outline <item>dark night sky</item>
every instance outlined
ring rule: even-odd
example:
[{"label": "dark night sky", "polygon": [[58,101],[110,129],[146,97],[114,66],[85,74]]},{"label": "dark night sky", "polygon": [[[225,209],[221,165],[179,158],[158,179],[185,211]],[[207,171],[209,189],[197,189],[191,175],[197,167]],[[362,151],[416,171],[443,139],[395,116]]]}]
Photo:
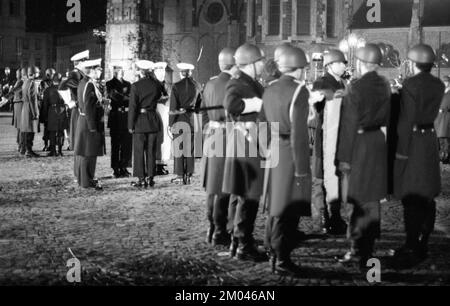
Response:
[{"label": "dark night sky", "polygon": [[71,8],[66,6],[67,0],[26,0],[27,10],[26,9],[27,21],[27,30],[31,31],[48,32],[54,32],[59,34],[66,33],[76,33],[89,30],[106,24],[106,6],[107,0],[81,0],[81,23],[69,23],[66,18],[67,11]]}]

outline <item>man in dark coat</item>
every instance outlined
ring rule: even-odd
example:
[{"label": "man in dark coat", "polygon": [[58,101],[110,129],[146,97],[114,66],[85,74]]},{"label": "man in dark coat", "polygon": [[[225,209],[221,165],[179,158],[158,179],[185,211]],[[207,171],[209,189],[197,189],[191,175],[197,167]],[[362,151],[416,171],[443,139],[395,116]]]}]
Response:
[{"label": "man in dark coat", "polygon": [[101,67],[101,59],[83,62],[83,65],[86,70],[87,77],[82,79],[78,87],[78,102],[79,116],[75,136],[75,155],[79,156],[79,169],[75,171],[78,175],[77,180],[79,185],[83,188],[93,188],[96,190],[102,190],[100,184],[94,179],[96,169],[97,157],[104,155],[105,143],[104,119],[103,98],[98,87],[97,83],[101,76],[102,72]]},{"label": "man in dark coat", "polygon": [[[227,218],[230,196],[222,192],[226,147],[226,115],[224,109],[217,109],[208,111],[203,113],[204,122],[208,122],[205,142],[204,175],[203,186],[207,193],[207,217],[210,225],[207,234],[207,242],[216,245],[229,245],[230,238],[226,228],[227,224]],[[203,94],[202,107],[223,107],[225,95],[226,86],[232,75],[235,64],[234,56],[235,50],[230,48],[224,48],[219,55],[219,65],[221,72],[218,76],[213,77],[206,85]]]},{"label": "man in dark coat", "polygon": [[14,109],[14,126],[17,130],[17,137],[18,149],[21,154],[25,154],[25,147],[24,147],[21,135],[20,128],[21,123],[20,122],[21,115],[23,103],[23,98],[22,89],[24,81],[27,77],[27,73],[26,69],[18,69],[16,73],[17,81],[12,90],[14,95],[13,99]]},{"label": "man in dark coat", "polygon": [[398,127],[399,142],[397,148],[395,171],[395,192],[397,197],[401,199],[404,207],[404,218],[406,234],[406,242],[404,246],[395,252],[394,265],[398,268],[410,268],[428,257],[428,244],[430,236],[433,232],[436,218],[436,204],[435,199],[441,191],[440,161],[439,160],[438,141],[434,125],[444,94],[445,87],[441,80],[435,77],[431,73],[436,57],[433,49],[428,45],[420,44],[411,49],[408,54],[408,58],[412,62],[413,76],[406,80],[403,85],[400,115]]},{"label": "man in dark coat", "polygon": [[[77,125],[79,116],[78,101],[78,87],[82,79],[86,77],[82,63],[85,60],[89,58],[89,51],[87,50],[74,55],[71,60],[74,64],[74,69],[69,74],[68,79],[61,83],[59,90],[70,90],[71,100],[71,104],[68,108],[70,109],[69,140],[70,144],[69,149],[74,151],[75,145],[75,138]],[[78,170],[80,169],[80,157],[74,154],[74,175],[77,179],[79,176]]]},{"label": "man in dark coat", "polygon": [[[254,226],[257,215],[259,204],[263,191],[264,172],[261,155],[258,149],[257,139],[258,131],[257,125],[260,117],[265,117],[261,114],[263,89],[262,85],[257,81],[264,68],[264,54],[256,45],[244,44],[236,50],[235,58],[239,71],[236,76],[229,81],[226,88],[226,94],[224,102],[224,107],[228,115],[229,126],[234,128],[227,128],[227,152],[225,164],[223,184],[223,192],[231,195],[228,218],[229,222],[228,229],[232,235],[232,241],[230,249],[231,256],[243,260],[263,261],[267,259],[265,252],[261,252],[257,247],[253,236]],[[249,148],[247,154],[245,148]]]},{"label": "man in dark coat", "polygon": [[201,87],[192,77],[192,71],[196,68],[191,64],[185,63],[181,63],[176,66],[180,71],[181,80],[173,85],[170,97],[170,107],[169,126],[174,136],[174,172],[178,177],[172,181],[189,185],[195,170],[195,143],[194,134],[196,130],[196,118],[192,110],[198,108],[201,104]]},{"label": "man in dark coat", "polygon": [[374,44],[368,44],[356,51],[357,65],[360,78],[352,83],[343,101],[337,153],[337,159],[339,163],[339,170],[342,174],[342,185],[343,201],[348,203],[350,212],[349,237],[351,244],[351,251],[338,260],[342,263],[352,262],[357,260],[362,268],[366,267],[368,259],[372,257],[375,241],[380,237],[380,202],[387,197],[387,148],[386,137],[382,129],[387,126],[389,121],[390,101],[391,92],[389,82],[378,74],[377,70],[382,60],[382,54],[380,48]]},{"label": "man in dark coat", "polygon": [[292,47],[280,56],[278,66],[283,75],[280,79],[267,88],[263,96],[264,110],[268,122],[279,124],[278,129],[272,128],[272,142],[278,139],[279,146],[275,148],[271,145],[272,151],[271,157],[277,155],[278,164],[274,164],[271,170],[270,190],[270,208],[266,228],[266,245],[272,254],[272,266],[273,272],[295,274],[299,272],[299,268],[291,261],[290,254],[297,244],[296,234],[300,216],[311,216],[311,177],[309,141],[307,121],[309,112],[309,94],[304,81],[300,81],[304,75],[304,68],[308,63],[305,53],[301,49]]},{"label": "man in dark coat", "polygon": [[450,164],[450,75],[443,78],[445,86],[445,94],[442,101],[437,119],[436,120],[435,124],[437,136],[439,139],[440,157],[441,161],[445,164]]},{"label": "man in dark coat", "polygon": [[160,130],[160,122],[157,113],[157,105],[163,94],[162,84],[151,76],[151,72],[153,69],[153,62],[143,60],[136,63],[141,77],[140,80],[132,85],[130,97],[128,119],[128,128],[130,133],[133,134],[133,145],[134,149],[133,158],[133,175],[139,180],[132,185],[138,188],[155,186],[154,178],[156,175],[156,163],[157,137]]},{"label": "man in dark coat", "polygon": [[39,73],[38,69],[34,67],[29,67],[27,73],[28,71],[28,79],[24,83],[22,89],[23,103],[21,116],[20,121],[20,128],[25,146],[26,150],[26,157],[40,157],[32,150],[35,133],[38,133],[39,117],[39,98],[38,85],[36,82],[36,78]]},{"label": "man in dark coat", "polygon": [[[40,104],[41,110],[42,113],[43,99],[44,93],[46,89],[53,85],[53,78],[56,74],[55,70],[51,68],[50,68],[45,71],[45,75],[43,80],[40,83],[39,90],[40,94],[41,106]],[[46,118],[45,118],[41,116],[40,121],[44,126],[43,136],[42,140],[44,141],[44,146],[43,151],[50,151],[49,143],[50,139],[50,135],[47,127]]]},{"label": "man in dark coat", "polygon": [[341,104],[341,99],[336,99],[336,93],[345,90],[345,86],[342,77],[346,70],[346,66],[347,62],[344,54],[338,50],[330,50],[324,54],[324,65],[327,71],[324,76],[319,79],[314,83],[313,90],[321,93],[324,97],[320,103],[314,104],[318,115],[313,154],[313,200],[314,204],[321,214],[321,223],[324,232],[333,235],[345,235],[347,227],[341,216],[341,202],[339,190],[339,179],[336,173],[335,160],[336,140],[339,123]]},{"label": "man in dark coat", "polygon": [[131,85],[130,83],[123,79],[124,75],[123,67],[115,66],[113,79],[106,83],[106,87],[108,96],[111,100],[110,108],[111,108],[108,119],[108,128],[110,129],[111,141],[111,167],[114,171],[113,175],[117,178],[131,176],[127,169],[128,165],[131,163],[132,153],[132,136],[128,131],[128,122],[129,100]]},{"label": "man in dark coat", "polygon": [[[68,128],[69,123],[68,122],[69,119],[67,115],[65,103],[64,101],[58,92],[58,87],[60,83],[60,76],[57,74],[53,75],[52,85],[47,88],[44,92],[41,116],[41,120],[45,125],[47,129],[50,142],[50,151],[48,155],[50,157],[59,156],[63,156],[62,150],[64,138],[64,130]],[[58,148],[58,151],[55,149]]]}]

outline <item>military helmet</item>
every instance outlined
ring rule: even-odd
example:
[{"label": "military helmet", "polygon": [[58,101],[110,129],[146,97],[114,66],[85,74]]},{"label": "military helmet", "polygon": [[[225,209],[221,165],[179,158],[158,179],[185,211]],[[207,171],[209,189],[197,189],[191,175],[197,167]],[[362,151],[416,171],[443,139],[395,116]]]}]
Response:
[{"label": "military helmet", "polygon": [[240,66],[252,64],[264,59],[264,54],[262,50],[256,46],[252,44],[246,43],[238,48],[234,56],[237,65],[242,65]]},{"label": "military helmet", "polygon": [[433,49],[433,48],[428,45],[424,44],[418,44],[409,50],[408,55],[408,59],[416,63],[423,64],[430,64],[434,63],[436,59],[436,55]]},{"label": "military helmet", "polygon": [[275,62],[278,62],[279,59],[282,54],[288,49],[294,47],[289,43],[284,43],[278,46],[277,46],[274,52],[274,58]]},{"label": "military helmet", "polygon": [[339,50],[333,49],[326,52],[325,51],[324,58],[324,65],[325,67],[333,63],[340,62],[346,64],[348,63],[344,54],[344,53]]},{"label": "military helmet", "polygon": [[374,44],[368,44],[364,47],[360,48],[356,51],[356,58],[364,62],[374,64],[381,64],[381,63],[383,59],[383,55],[378,45]]},{"label": "military helmet", "polygon": [[280,56],[278,61],[278,65],[279,69],[283,69],[290,68],[294,69],[297,68],[303,68],[308,65],[308,61],[305,53],[302,49],[295,47],[290,47],[285,50]]},{"label": "military helmet", "polygon": [[235,49],[231,48],[224,48],[219,54],[218,60],[220,65],[235,65],[235,60],[234,55],[236,51]]}]

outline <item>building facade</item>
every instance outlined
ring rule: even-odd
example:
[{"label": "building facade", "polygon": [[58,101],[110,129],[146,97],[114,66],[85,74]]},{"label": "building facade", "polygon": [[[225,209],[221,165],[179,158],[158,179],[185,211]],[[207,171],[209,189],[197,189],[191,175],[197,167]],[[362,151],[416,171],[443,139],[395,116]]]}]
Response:
[{"label": "building facade", "polygon": [[3,70],[4,67],[17,68],[21,65],[22,53],[22,39],[24,38],[26,29],[25,4],[25,0],[0,0],[0,70]]}]

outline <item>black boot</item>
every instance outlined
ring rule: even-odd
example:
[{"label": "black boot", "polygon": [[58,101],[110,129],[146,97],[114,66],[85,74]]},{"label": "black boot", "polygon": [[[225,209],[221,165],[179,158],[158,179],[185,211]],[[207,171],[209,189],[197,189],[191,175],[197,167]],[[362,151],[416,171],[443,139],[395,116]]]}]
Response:
[{"label": "black boot", "polygon": [[239,247],[239,241],[238,239],[231,236],[230,253],[230,257],[233,258],[236,256],[238,247]]},{"label": "black boot", "polygon": [[120,171],[121,176],[127,178],[131,177],[131,173],[125,168],[121,168]]},{"label": "black boot", "polygon": [[51,148],[49,154],[48,152],[47,157],[56,157],[57,155],[56,149],[55,148]]},{"label": "black boot", "polygon": [[254,243],[249,244],[245,244],[241,243],[241,246],[237,249],[237,253],[236,255],[239,260],[248,261],[261,262],[266,261],[269,259],[266,252],[259,249],[257,247]]},{"label": "black boot", "polygon": [[136,182],[132,183],[132,186],[136,188],[145,188],[147,187],[147,183],[145,179],[143,178],[138,178],[140,179]]},{"label": "black boot", "polygon": [[213,224],[210,224],[210,226],[207,231],[206,240],[206,241],[208,244],[212,244],[213,240],[213,236],[214,234],[215,228]]},{"label": "black boot", "polygon": [[153,188],[155,186],[155,182],[153,177],[149,177],[146,179],[146,183],[147,187],[149,187]]},{"label": "black boot", "polygon": [[58,146],[58,154],[61,158],[62,157],[64,156],[62,150],[62,146],[60,146],[62,145]]},{"label": "black boot", "polygon": [[324,234],[327,234],[329,232],[330,228],[330,221],[329,214],[327,209],[323,209],[321,212],[321,217],[320,221],[322,230]]},{"label": "black boot", "polygon": [[114,178],[115,178],[117,179],[122,177],[122,175],[119,169],[117,168],[113,168],[113,174]]},{"label": "black boot", "polygon": [[294,264],[290,258],[287,258],[283,260],[277,260],[275,266],[275,273],[280,275],[289,276],[299,276],[301,273],[301,269],[299,265]]},{"label": "black boot", "polygon": [[339,236],[344,235],[347,233],[347,225],[340,215],[332,215],[329,221],[329,225],[327,233],[331,235]]}]

